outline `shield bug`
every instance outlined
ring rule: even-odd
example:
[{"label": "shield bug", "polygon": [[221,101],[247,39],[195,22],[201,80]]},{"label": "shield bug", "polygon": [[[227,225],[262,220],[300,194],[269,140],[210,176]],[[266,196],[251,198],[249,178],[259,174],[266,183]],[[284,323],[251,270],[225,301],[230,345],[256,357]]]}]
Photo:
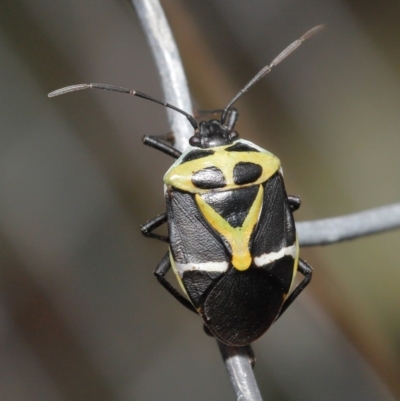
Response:
[{"label": "shield bug", "polygon": [[[170,243],[169,250],[162,259],[154,273],[160,283],[184,306],[202,317],[207,331],[223,343],[233,346],[246,346],[259,338],[283,313],[310,282],[312,275],[312,268],[299,257],[299,247],[292,213],[300,207],[300,198],[286,195],[280,161],[276,156],[251,142],[239,138],[239,134],[234,130],[239,114],[232,106],[247,90],[268,73],[307,39],[320,30],[323,26],[317,26],[306,33],[280,53],[272,62],[257,73],[244,88],[240,90],[222,111],[211,111],[210,114],[221,113],[220,118],[197,122],[193,116],[170,104],[140,92],[105,84],[79,84],[60,89],[49,94],[51,97],[74,91],[91,88],[108,90],[134,95],[160,104],[185,115],[194,130],[186,151],[182,153],[156,136],[144,136],[144,143],[177,159],[164,176],[166,211],[141,226],[143,235]],[[165,279],[171,266],[185,295],[180,292]],[[168,223],[168,238],[158,234],[153,230]],[[294,290],[289,292],[298,270],[304,277]]]}]

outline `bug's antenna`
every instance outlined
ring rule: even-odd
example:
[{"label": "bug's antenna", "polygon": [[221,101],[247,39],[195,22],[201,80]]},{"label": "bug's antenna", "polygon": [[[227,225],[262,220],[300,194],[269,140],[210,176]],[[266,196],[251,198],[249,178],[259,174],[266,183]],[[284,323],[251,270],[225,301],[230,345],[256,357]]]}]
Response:
[{"label": "bug's antenna", "polygon": [[166,107],[174,110],[184,115],[195,130],[198,129],[198,125],[196,121],[193,116],[178,108],[168,103],[152,97],[144,93],[137,91],[115,86],[106,84],[94,83],[89,84],[79,84],[66,87],[56,90],[48,94],[48,97],[53,97],[65,94],[70,92],[92,88],[112,91],[129,94],[160,104]]},{"label": "bug's antenna", "polygon": [[294,51],[306,40],[318,32],[323,29],[324,25],[318,25],[308,31],[298,39],[291,44],[280,53],[271,63],[260,70],[235,96],[228,104],[224,109],[221,116],[221,123],[224,124],[229,110],[234,103],[251,87],[271,71],[273,67],[277,65],[287,57]]}]

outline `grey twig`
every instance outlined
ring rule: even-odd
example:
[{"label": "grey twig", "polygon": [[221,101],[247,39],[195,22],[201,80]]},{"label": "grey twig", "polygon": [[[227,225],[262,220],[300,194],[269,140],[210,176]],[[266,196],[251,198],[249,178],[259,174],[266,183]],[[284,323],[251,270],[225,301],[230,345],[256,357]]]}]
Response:
[{"label": "grey twig", "polygon": [[[158,0],[130,0],[135,8],[148,40],[160,74],[166,101],[190,113],[193,111],[186,79],[178,50],[167,21]],[[334,243],[400,227],[400,203],[349,215],[327,219],[296,223],[301,246],[320,245]],[[251,366],[250,361],[245,348],[237,347],[231,347],[218,343],[231,381],[238,400],[258,401],[262,400]],[[174,133],[176,148],[181,151],[185,150],[189,138],[192,134],[192,129],[185,117],[178,113],[167,110],[171,129]]]},{"label": "grey twig", "polygon": [[[161,77],[161,81],[166,101],[190,113],[192,112],[192,106],[186,79],[177,47],[164,13],[158,0],[131,0],[138,15]],[[225,366],[238,400],[243,401],[258,401],[262,400],[250,362],[249,358],[244,349],[227,346],[218,342],[224,360]],[[175,139],[175,147],[182,152],[186,148],[193,129],[187,121],[185,117],[176,112],[168,113],[169,120]]]},{"label": "grey twig", "polygon": [[[179,108],[192,115],[192,105],[186,78],[177,46],[166,18],[163,10],[158,0],[131,0],[148,41],[160,76],[166,102],[170,103]],[[174,133],[175,141],[174,145],[178,150],[183,151],[187,148],[188,141],[192,134],[193,129],[184,116],[172,110],[167,110],[168,117],[171,130]]]},{"label": "grey twig", "polygon": [[296,226],[301,246],[312,246],[329,244],[373,234],[398,228],[400,228],[400,203],[388,205],[364,211],[337,217],[330,218],[312,221],[298,222]]},{"label": "grey twig", "polygon": [[237,401],[262,401],[262,397],[250,364],[248,352],[246,347],[235,347],[227,346],[219,342],[218,345],[225,364],[226,369],[237,397]]}]

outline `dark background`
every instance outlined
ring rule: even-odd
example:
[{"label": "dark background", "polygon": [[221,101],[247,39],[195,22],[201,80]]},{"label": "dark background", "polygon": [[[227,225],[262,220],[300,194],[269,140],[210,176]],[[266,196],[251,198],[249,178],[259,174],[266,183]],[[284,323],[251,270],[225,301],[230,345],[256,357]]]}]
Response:
[{"label": "dark background", "polygon": [[[163,98],[156,69],[132,6],[124,0],[5,1],[0,2],[0,136],[0,397],[1,401],[228,400],[234,399],[215,341],[204,335],[200,319],[186,311],[158,285],[152,273],[167,246],[142,237],[138,225],[164,211],[162,177],[172,160],[141,144],[142,135],[168,132],[165,110],[156,104],[118,94],[88,91],[48,100],[47,92],[75,83],[102,82],[133,88]],[[237,103],[241,116],[238,127],[239,134],[276,154],[283,163],[288,192],[302,196],[303,204],[296,217],[299,221],[340,215],[395,202],[400,200],[400,6],[397,1],[235,0],[164,0],[164,6],[177,39],[197,108],[222,108],[245,82],[285,47],[315,25],[326,23],[326,29],[308,41]],[[400,362],[400,303],[399,232],[391,232],[342,244],[305,250],[302,254],[316,270],[312,284],[289,311],[254,347],[258,360],[255,372],[265,400],[400,400],[398,377]]]}]

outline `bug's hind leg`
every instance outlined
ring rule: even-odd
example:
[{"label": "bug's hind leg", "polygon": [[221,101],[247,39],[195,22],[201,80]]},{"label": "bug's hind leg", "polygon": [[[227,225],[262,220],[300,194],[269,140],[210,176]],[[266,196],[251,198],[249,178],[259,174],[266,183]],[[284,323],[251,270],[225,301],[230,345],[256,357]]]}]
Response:
[{"label": "bug's hind leg", "polygon": [[293,212],[299,209],[301,205],[301,201],[300,197],[291,195],[288,195],[288,199],[290,210]]},{"label": "bug's hind leg", "polygon": [[303,273],[304,278],[296,288],[292,292],[285,301],[275,321],[279,319],[279,318],[287,309],[300,294],[310,282],[312,277],[312,272],[313,270],[311,266],[307,264],[303,259],[299,259],[298,270],[302,275]]},{"label": "bug's hind leg", "polygon": [[176,149],[172,146],[166,143],[167,142],[173,143],[173,138],[170,133],[166,135],[155,136],[145,135],[142,140],[144,144],[148,146],[152,147],[176,159],[179,158],[182,153]]},{"label": "bug's hind leg", "polygon": [[162,241],[168,243],[169,241],[168,237],[159,234],[153,233],[154,230],[167,222],[168,218],[167,219],[167,214],[168,213],[164,212],[140,226],[141,231],[144,236]]},{"label": "bug's hind leg", "polygon": [[183,296],[176,288],[165,279],[165,276],[171,267],[171,263],[169,257],[169,253],[168,251],[162,259],[154,272],[154,274],[161,285],[177,300],[184,306],[191,311],[197,314],[199,313],[197,311],[190,301]]}]

